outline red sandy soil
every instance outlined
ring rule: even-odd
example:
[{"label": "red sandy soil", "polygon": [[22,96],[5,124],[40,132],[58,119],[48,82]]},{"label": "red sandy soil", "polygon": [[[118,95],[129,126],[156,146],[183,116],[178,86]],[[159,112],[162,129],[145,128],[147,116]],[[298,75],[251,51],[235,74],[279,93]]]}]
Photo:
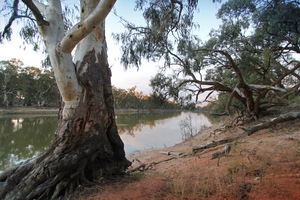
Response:
[{"label": "red sandy soil", "polygon": [[[237,127],[229,128],[220,132],[216,135],[210,134],[216,129],[225,127],[229,121],[216,124],[190,139],[182,143],[169,148],[150,150],[133,155],[127,158],[133,162],[131,169],[145,163],[145,170],[133,172],[123,178],[101,184],[91,188],[87,188],[79,191],[76,199],[83,200],[92,200],[96,199],[103,200],[154,200],[164,199],[168,200],[178,199],[182,200],[217,199],[293,200],[300,199],[300,119],[295,120],[275,125],[270,128],[259,131],[250,136],[245,136],[232,144],[232,149],[227,156],[220,158],[218,167],[218,159],[210,159],[213,153],[224,148],[224,144],[198,153],[192,153],[192,147],[222,138],[235,135],[244,131]],[[166,152],[170,151],[184,153],[184,156],[174,156],[162,154],[162,151]]]}]

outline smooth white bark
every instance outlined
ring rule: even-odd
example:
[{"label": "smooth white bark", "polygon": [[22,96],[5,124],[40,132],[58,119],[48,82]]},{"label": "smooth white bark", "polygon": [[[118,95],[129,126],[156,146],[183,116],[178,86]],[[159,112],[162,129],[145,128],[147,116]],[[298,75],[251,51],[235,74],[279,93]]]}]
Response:
[{"label": "smooth white bark", "polygon": [[287,92],[286,91],[284,88],[274,87],[276,86],[263,85],[253,84],[249,84],[249,88],[250,87],[253,89],[261,89],[274,90],[283,92]]},{"label": "smooth white bark", "polygon": [[46,5],[42,3],[37,0],[32,0],[32,1],[38,9],[42,14],[45,13]]},{"label": "smooth white bark", "polygon": [[[77,63],[81,63],[86,53],[94,50],[96,55],[103,53],[102,50],[106,51],[105,32],[104,21],[106,17],[111,10],[116,0],[89,0],[81,1],[81,10],[85,10],[81,17],[81,22],[77,23],[66,35],[64,31],[64,25],[62,15],[61,0],[50,0],[48,5],[43,4],[37,0],[33,0],[36,6],[43,15],[46,21],[48,21],[50,25],[42,25],[38,27],[43,38],[48,51],[50,60],[58,87],[63,100],[65,104],[63,112],[63,119],[68,120],[73,116],[74,111],[78,106],[80,102],[83,90],[79,83],[76,72],[76,68],[73,62],[71,53],[75,46],[80,42],[77,48],[74,61]],[[88,67],[83,67],[80,72],[85,72]]]},{"label": "smooth white bark", "polygon": [[[80,75],[86,72],[87,70],[87,62],[83,65],[81,64],[84,59],[84,56],[93,51],[95,55],[96,61],[94,62],[98,63],[99,62],[98,57],[98,55],[104,54],[106,55],[107,48],[106,44],[105,35],[105,22],[103,21],[94,28],[91,33],[90,33],[79,42],[76,48],[75,54],[74,61],[75,62],[77,67],[81,66],[79,67],[81,68],[77,68],[77,72]],[[92,15],[89,13],[94,13],[95,11],[95,7],[99,7],[99,2],[98,4],[96,0],[88,1],[81,0],[81,7],[84,11],[85,12],[81,12],[81,17],[82,21],[86,21],[88,22],[90,20],[86,20]]]},{"label": "smooth white bark", "polygon": [[78,106],[80,99],[82,89],[78,82],[74,64],[72,60],[72,55],[69,53],[62,53],[58,45],[64,36],[64,25],[62,17],[62,10],[61,5],[59,0],[51,0],[48,5],[44,6],[41,4],[35,1],[36,5],[41,12],[42,10],[46,21],[48,21],[50,25],[48,26],[44,25],[39,27],[40,32],[44,40],[49,56],[59,90],[65,105],[63,112],[63,119],[67,120],[73,115],[74,109]]},{"label": "smooth white bark", "polygon": [[104,21],[108,14],[110,12],[116,1],[117,0],[101,0],[97,5],[93,11],[89,14],[89,16],[84,19],[73,27],[63,39],[61,42],[60,46],[63,52],[70,53],[71,53],[75,46],[84,38],[96,28],[100,24]]}]

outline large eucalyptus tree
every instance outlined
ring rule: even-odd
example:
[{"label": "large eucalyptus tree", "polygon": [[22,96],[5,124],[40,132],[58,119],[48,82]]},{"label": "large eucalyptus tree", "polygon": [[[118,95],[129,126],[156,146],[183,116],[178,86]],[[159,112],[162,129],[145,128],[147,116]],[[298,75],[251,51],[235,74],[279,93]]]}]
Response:
[{"label": "large eucalyptus tree", "polygon": [[[197,35],[198,29],[194,29],[197,25],[194,18],[193,7],[183,6],[186,1],[175,1],[172,14],[165,15],[169,5],[163,2],[157,2],[152,4],[141,3],[138,8],[142,9],[145,20],[145,26],[137,26],[127,22],[127,31],[115,35],[115,38],[123,44],[122,62],[127,66],[132,65],[140,66],[143,59],[147,59],[157,61],[162,59],[165,64],[161,67],[163,70],[170,69],[174,70],[169,75],[162,71],[150,81],[155,93],[159,93],[164,97],[172,97],[180,101],[184,98],[188,101],[194,99],[198,100],[199,95],[208,92],[205,100],[214,92],[226,95],[225,110],[222,114],[228,114],[233,106],[233,102],[239,102],[234,106],[246,112],[248,118],[256,118],[263,111],[276,103],[274,99],[281,101],[288,96],[299,94],[300,80],[299,72],[300,62],[292,54],[299,54],[300,5],[298,1],[288,0],[228,0],[223,2],[217,16],[223,21],[218,30],[211,31],[209,41],[203,42]],[[141,0],[137,2],[145,2]]]},{"label": "large eucalyptus tree", "polygon": [[[13,0],[11,16],[1,35],[2,39],[9,38],[11,31],[11,26],[15,20],[22,18],[29,20],[20,32],[34,37],[38,30],[29,28],[28,22],[33,27],[37,27],[41,38],[44,42],[62,99],[59,116],[59,124],[55,134],[55,138],[50,148],[43,154],[19,164],[3,172],[0,176],[0,199],[56,199],[61,196],[70,194],[78,185],[91,184],[101,177],[123,173],[130,163],[125,156],[123,143],[119,137],[115,119],[111,82],[111,72],[108,65],[107,56],[107,49],[105,37],[105,18],[113,7],[116,0],[80,0],[80,21],[67,31],[62,5],[60,0],[41,1],[37,0]],[[11,1],[5,1],[6,6]],[[72,53],[76,46],[76,52]]]}]

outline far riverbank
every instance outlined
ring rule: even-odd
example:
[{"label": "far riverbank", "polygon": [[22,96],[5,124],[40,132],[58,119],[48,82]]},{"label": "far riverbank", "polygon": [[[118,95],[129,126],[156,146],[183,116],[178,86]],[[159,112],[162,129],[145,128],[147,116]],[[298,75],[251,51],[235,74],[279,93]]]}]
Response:
[{"label": "far riverbank", "polygon": [[[0,116],[6,115],[17,114],[47,114],[45,115],[52,114],[57,114],[59,110],[58,108],[50,107],[13,107],[9,108],[0,108]],[[181,111],[179,110],[173,110],[155,109],[151,110],[147,109],[118,109],[118,108],[114,110],[116,114],[129,113],[145,113],[156,112],[154,113],[161,112],[168,112]]]}]

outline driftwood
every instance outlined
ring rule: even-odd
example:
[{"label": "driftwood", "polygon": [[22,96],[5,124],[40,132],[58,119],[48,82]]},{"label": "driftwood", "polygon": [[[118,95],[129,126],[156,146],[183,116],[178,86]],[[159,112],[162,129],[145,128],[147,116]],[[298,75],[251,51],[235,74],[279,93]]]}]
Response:
[{"label": "driftwood", "polygon": [[249,136],[258,131],[262,129],[268,128],[276,124],[281,123],[292,120],[299,118],[300,118],[300,112],[291,112],[289,113],[283,114],[278,117],[272,119],[266,122],[260,123],[256,125],[244,129],[245,133],[245,134],[249,135]]},{"label": "driftwood", "polygon": [[214,153],[213,154],[211,159],[214,159],[222,157],[228,154],[229,154],[229,153],[231,150],[231,144],[226,144],[222,150],[220,151],[218,151]]},{"label": "driftwood", "polygon": [[243,128],[244,132],[243,134],[233,137],[229,137],[225,138],[210,142],[210,143],[198,146],[192,147],[193,153],[199,152],[202,152],[203,150],[232,142],[238,139],[244,135],[249,135],[249,136],[258,131],[262,129],[268,128],[271,126],[291,120],[293,120],[299,118],[300,118],[300,112],[292,112],[284,114],[283,114],[278,117],[272,119],[266,122],[260,123],[256,125],[247,128]]},{"label": "driftwood", "polygon": [[166,159],[159,161],[149,163],[151,164],[142,163],[138,160],[137,160],[140,164],[138,166],[128,170],[125,172],[128,174],[138,171],[143,172],[149,169],[153,166],[159,164],[163,162],[165,162],[178,158],[176,157],[170,157]]},{"label": "driftwood", "polygon": [[[229,137],[210,142],[206,144],[198,146],[196,146],[192,148],[194,154],[195,153],[201,152],[207,149],[221,145],[226,144],[223,150],[216,152],[213,154],[211,159],[215,159],[218,158],[218,166],[220,157],[224,156],[228,154],[231,148],[231,144],[227,144],[237,140],[238,139],[247,135],[249,136],[258,131],[262,129],[268,128],[279,123],[281,123],[299,118],[300,118],[300,112],[291,112],[289,113],[283,114],[266,122],[260,123],[256,125],[247,128],[243,128],[244,132],[241,134],[233,137]],[[251,164],[251,161],[248,155],[248,160],[249,160]]]},{"label": "driftwood", "polygon": [[136,167],[132,168],[133,169],[127,170],[126,174],[127,173],[131,173],[137,171],[138,171],[142,172],[146,170],[146,164],[142,163],[144,164],[141,164]]},{"label": "driftwood", "polygon": [[218,146],[220,145],[229,143],[234,141],[241,137],[243,135],[237,135],[239,136],[224,138],[219,140],[213,141],[207,144],[193,147],[193,149],[192,147],[193,153],[201,152],[205,150],[206,149]]},{"label": "driftwood", "polygon": [[218,158],[217,166],[218,165],[219,167],[219,162],[221,157],[228,155],[231,150],[231,144],[226,144],[222,150],[220,151],[218,151],[212,154],[212,158],[210,159],[214,159]]},{"label": "driftwood", "polygon": [[181,156],[185,154],[181,152],[167,151],[161,151],[158,153],[164,154],[170,156]]},{"label": "driftwood", "polygon": [[[244,133],[238,135],[233,137],[229,137],[210,142],[206,144],[198,146],[196,146],[192,148],[194,154],[195,153],[202,152],[203,151],[210,148],[225,144],[224,148],[223,149],[212,154],[211,160],[212,159],[218,159],[217,165],[219,166],[219,162],[220,158],[225,156],[228,155],[231,150],[231,144],[227,144],[233,142],[240,138],[245,136],[246,135],[250,135],[258,131],[259,130],[267,128],[273,125],[291,120],[295,119],[300,118],[300,112],[291,112],[289,113],[283,114],[266,122],[262,123],[246,128],[243,129]],[[139,165],[127,171],[127,173],[131,173],[137,171],[138,171],[142,172],[147,170],[153,166],[163,162],[166,162],[179,157],[185,156],[185,154],[180,152],[168,151],[161,151],[158,153],[164,154],[172,157],[159,161],[150,163],[150,164],[141,163],[140,161],[136,159],[139,163]],[[248,159],[251,164],[251,162],[249,155],[255,154],[255,152],[253,153],[249,151],[248,154]]]}]

